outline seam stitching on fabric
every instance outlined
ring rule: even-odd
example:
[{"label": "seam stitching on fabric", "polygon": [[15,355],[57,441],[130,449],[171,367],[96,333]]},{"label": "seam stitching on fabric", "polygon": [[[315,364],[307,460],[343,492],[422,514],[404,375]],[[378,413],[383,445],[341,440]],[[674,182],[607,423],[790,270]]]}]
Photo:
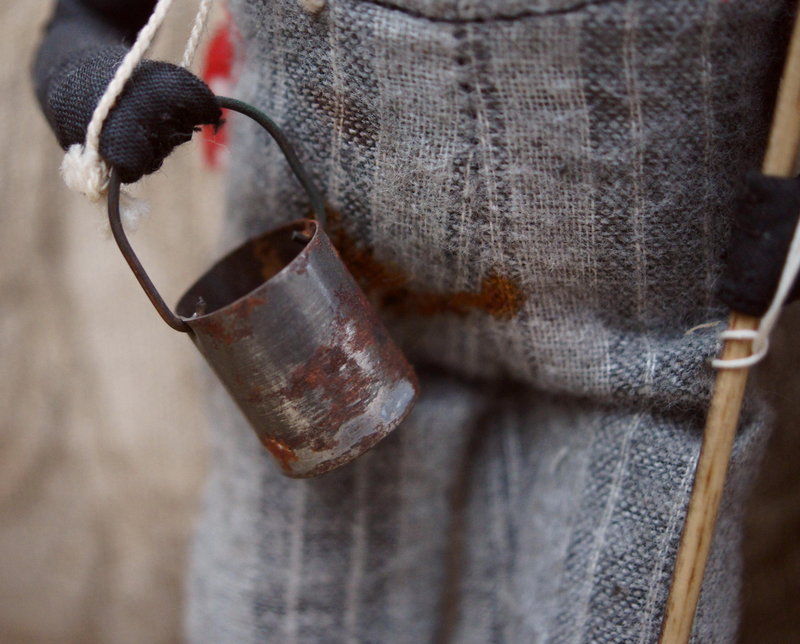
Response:
[{"label": "seam stitching on fabric", "polygon": [[425,20],[433,23],[454,24],[477,24],[499,22],[505,22],[529,18],[544,18],[571,14],[593,6],[598,6],[622,1],[620,0],[586,0],[566,8],[537,11],[532,9],[512,14],[499,14],[494,16],[465,18],[449,18],[430,16],[414,9],[398,6],[384,0],[362,0],[363,4],[373,5],[383,9],[396,11],[411,17]]}]

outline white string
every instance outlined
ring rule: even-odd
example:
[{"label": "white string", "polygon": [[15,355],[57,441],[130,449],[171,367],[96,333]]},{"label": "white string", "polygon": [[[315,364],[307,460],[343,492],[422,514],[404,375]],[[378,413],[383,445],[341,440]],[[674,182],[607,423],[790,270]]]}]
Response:
[{"label": "white string", "polygon": [[200,6],[196,15],[191,34],[187,42],[180,66],[188,69],[191,65],[197,50],[201,37],[206,25],[210,11],[212,0],[201,0]]},{"label": "white string", "polygon": [[778,285],[769,308],[759,322],[757,330],[726,330],[719,336],[724,340],[752,340],[752,355],[739,359],[716,359],[712,361],[712,367],[719,369],[733,369],[748,368],[758,363],[767,354],[769,346],[769,337],[779,317],[780,313],[800,271],[800,221],[795,229]]},{"label": "white string", "polygon": [[[92,202],[97,202],[107,193],[110,169],[99,153],[100,136],[105,121],[136,68],[148,51],[174,0],[158,0],[152,14],[137,36],[135,43],[126,54],[94,110],[87,130],[84,144],[73,144],[67,151],[61,165],[62,177],[69,188],[82,193]],[[183,56],[181,66],[189,67],[195,54],[209,14],[211,0],[201,0]],[[135,203],[131,207],[122,209],[123,221],[128,228],[135,228],[136,221],[146,209]]]}]

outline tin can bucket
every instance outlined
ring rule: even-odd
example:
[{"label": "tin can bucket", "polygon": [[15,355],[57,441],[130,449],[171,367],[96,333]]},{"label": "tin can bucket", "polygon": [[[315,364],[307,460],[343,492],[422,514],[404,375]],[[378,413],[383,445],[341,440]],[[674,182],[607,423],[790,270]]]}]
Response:
[{"label": "tin can bucket", "polygon": [[[340,259],[323,229],[324,209],[318,195],[286,141],[270,121],[266,127],[276,139],[310,197],[317,219],[299,219],[244,243],[213,265],[180,299],[174,313],[166,306],[142,267],[126,237],[119,218],[119,180],[114,172],[109,189],[109,217],[113,234],[125,258],[159,314],[175,330],[187,332],[286,475],[293,477],[312,477],[352,461],[390,433],[410,411],[419,391],[414,371],[375,314],[366,297]],[[221,106],[246,113],[263,124],[264,115],[237,101],[219,98]]]}]

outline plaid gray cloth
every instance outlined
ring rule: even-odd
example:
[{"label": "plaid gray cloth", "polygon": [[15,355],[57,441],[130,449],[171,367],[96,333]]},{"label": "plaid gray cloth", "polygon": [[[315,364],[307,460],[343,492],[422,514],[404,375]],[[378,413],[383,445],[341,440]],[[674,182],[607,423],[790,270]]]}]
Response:
[{"label": "plaid gray cloth", "polygon": [[[788,23],[785,0],[576,1],[332,0],[316,16],[304,12],[297,0],[232,0],[232,10],[243,37],[245,60],[236,96],[261,107],[285,128],[334,211],[330,232],[422,376],[423,395],[414,413],[392,436],[355,463],[314,481],[285,480],[222,392],[215,394],[215,461],[193,554],[188,626],[192,642],[410,643],[651,642],[657,639],[713,378],[709,363],[726,315],[713,296],[740,176],[758,166]],[[740,512],[766,433],[765,410],[752,399],[745,410],[695,627],[695,642],[733,642],[737,622]],[[307,212],[308,205],[278,151],[253,124],[236,121],[229,199],[229,244]]]}]

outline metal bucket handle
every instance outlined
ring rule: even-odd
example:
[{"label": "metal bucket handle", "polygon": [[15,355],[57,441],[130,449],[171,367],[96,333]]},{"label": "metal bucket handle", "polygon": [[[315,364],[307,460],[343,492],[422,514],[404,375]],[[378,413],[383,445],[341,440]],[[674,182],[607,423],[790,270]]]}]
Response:
[{"label": "metal bucket handle", "polygon": [[[111,230],[118,247],[145,293],[164,321],[171,327],[179,332],[192,333],[191,329],[181,317],[177,315],[168,307],[145,271],[128,240],[121,223],[119,206],[121,182],[117,170],[112,170],[108,191],[108,211]],[[308,196],[315,218],[319,226],[325,228],[325,208],[321,195],[311,181],[287,138],[274,122],[262,112],[250,105],[239,100],[226,97],[216,97],[217,102],[221,108],[239,112],[251,118],[261,125],[273,138],[283,153],[291,169]]]}]

